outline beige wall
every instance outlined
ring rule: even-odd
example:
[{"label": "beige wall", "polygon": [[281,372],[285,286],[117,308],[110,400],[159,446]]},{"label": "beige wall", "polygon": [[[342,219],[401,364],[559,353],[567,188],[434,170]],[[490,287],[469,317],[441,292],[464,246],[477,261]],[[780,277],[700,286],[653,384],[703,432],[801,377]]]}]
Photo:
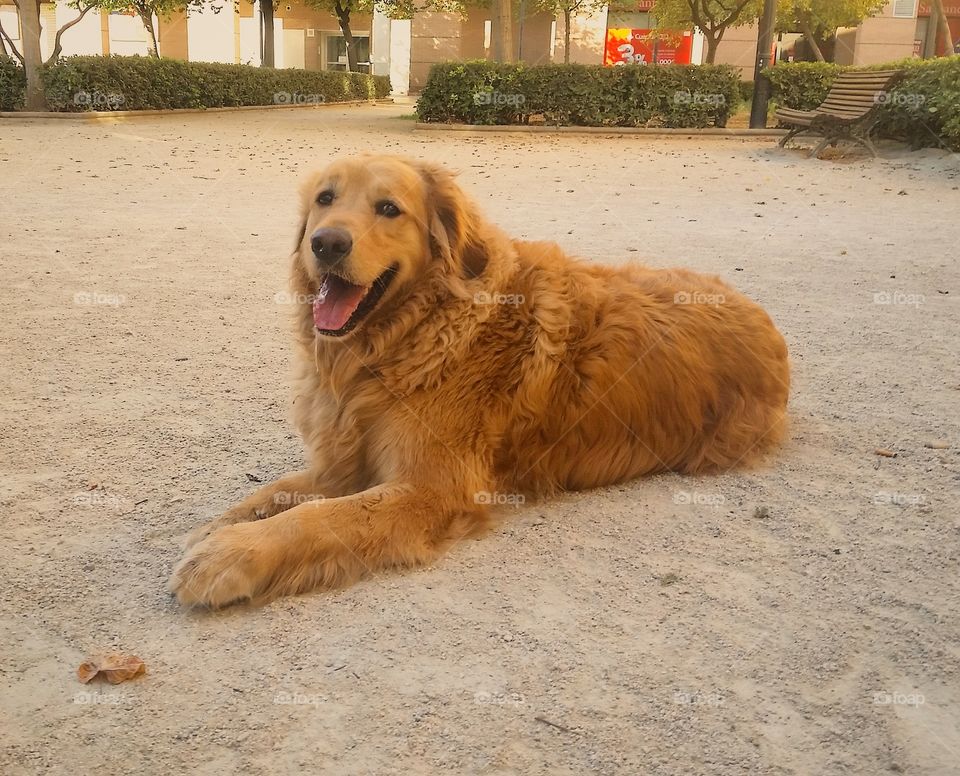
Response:
[{"label": "beige wall", "polygon": [[546,11],[532,14],[524,19],[522,42],[522,60],[529,64],[542,64],[550,62],[550,53],[551,43],[550,36],[554,17]]},{"label": "beige wall", "polygon": [[[746,26],[728,29],[718,46],[714,64],[725,64],[732,65],[740,69],[741,79],[753,81],[757,49],[757,39],[758,31],[756,23]],[[704,57],[706,54],[706,43],[704,43]]]},{"label": "beige wall", "polygon": [[182,12],[177,12],[167,16],[159,16],[157,34],[161,56],[185,61],[188,57],[188,44],[186,15]]},{"label": "beige wall", "polygon": [[[607,24],[607,11],[606,7],[591,15],[572,16],[570,27],[570,62],[584,64],[602,64]],[[564,31],[564,19],[561,14],[557,19],[557,25],[554,62],[564,62],[565,36]]]},{"label": "beige wall", "polygon": [[854,64],[858,28],[842,28],[837,31],[835,48],[834,49],[834,63],[848,66]]},{"label": "beige wall", "polygon": [[428,11],[415,14],[411,26],[410,92],[419,92],[425,83],[431,66],[438,62],[461,59],[461,16],[456,13],[443,13]]},{"label": "beige wall", "polygon": [[860,27],[838,30],[834,58],[835,63],[843,65],[869,65],[888,62],[912,56],[917,24],[916,18],[894,18],[892,1],[876,16],[863,21]]},{"label": "beige wall", "polygon": [[857,33],[853,65],[871,65],[909,57],[913,55],[913,44],[916,28],[916,18],[893,18],[893,4],[891,1],[877,16],[864,20]]}]

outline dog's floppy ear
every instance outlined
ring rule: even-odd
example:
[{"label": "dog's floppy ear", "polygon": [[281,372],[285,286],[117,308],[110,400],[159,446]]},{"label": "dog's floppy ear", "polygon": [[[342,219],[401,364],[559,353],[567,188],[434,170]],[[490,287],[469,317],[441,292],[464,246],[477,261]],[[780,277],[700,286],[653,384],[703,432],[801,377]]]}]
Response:
[{"label": "dog's floppy ear", "polygon": [[480,219],[473,204],[469,201],[455,181],[452,173],[438,165],[420,163],[418,167],[421,175],[425,182],[430,234],[434,249],[453,269],[467,279],[479,277],[484,271],[489,259],[488,249],[478,232]]},{"label": "dog's floppy ear", "polygon": [[296,241],[293,249],[293,253],[299,252],[305,235],[307,224],[307,213],[303,212],[301,216]]},{"label": "dog's floppy ear", "polygon": [[321,181],[322,171],[316,171],[305,177],[301,182],[299,187],[300,201],[300,218],[294,252],[298,252],[305,236],[310,211],[314,203],[314,199],[317,195],[320,182]]}]

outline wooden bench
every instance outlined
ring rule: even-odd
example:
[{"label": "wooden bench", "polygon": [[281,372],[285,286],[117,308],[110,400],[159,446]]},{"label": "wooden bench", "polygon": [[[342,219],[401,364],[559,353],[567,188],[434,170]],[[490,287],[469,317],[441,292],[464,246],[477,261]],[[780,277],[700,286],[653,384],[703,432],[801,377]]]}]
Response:
[{"label": "wooden bench", "polygon": [[842,140],[853,142],[864,146],[876,157],[876,151],[869,137],[879,117],[878,109],[885,100],[888,90],[901,78],[902,70],[859,70],[841,72],[834,81],[824,102],[811,112],[787,108],[777,108],[775,115],[779,122],[790,127],[789,133],[781,139],[778,146],[783,147],[789,140],[802,133],[823,135],[820,142],[809,154],[816,157],[828,144],[835,146]]}]

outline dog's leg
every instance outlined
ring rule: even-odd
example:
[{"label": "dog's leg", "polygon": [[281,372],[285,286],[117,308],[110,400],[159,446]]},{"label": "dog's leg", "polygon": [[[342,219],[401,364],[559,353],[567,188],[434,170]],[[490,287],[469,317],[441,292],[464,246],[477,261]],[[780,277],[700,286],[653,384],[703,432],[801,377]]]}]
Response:
[{"label": "dog's leg", "polygon": [[269,518],[293,507],[310,501],[344,494],[342,488],[337,488],[331,483],[322,481],[321,477],[311,471],[301,471],[287,475],[276,481],[260,488],[242,501],[229,509],[222,515],[192,531],[187,537],[184,548],[188,549],[201,541],[215,531],[225,526]]},{"label": "dog's leg", "polygon": [[267,519],[224,526],[193,547],[175,569],[169,587],[183,604],[217,607],[241,600],[264,599],[306,591],[320,586],[329,587],[346,585],[369,573],[389,567],[414,566],[433,561],[451,541],[476,533],[486,524],[486,509],[463,497],[457,498],[407,483],[382,485],[351,496],[301,504]]}]

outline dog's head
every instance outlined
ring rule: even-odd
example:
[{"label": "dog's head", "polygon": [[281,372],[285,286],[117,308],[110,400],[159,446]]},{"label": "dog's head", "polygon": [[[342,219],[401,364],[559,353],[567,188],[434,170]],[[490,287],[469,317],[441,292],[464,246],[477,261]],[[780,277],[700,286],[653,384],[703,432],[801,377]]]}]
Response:
[{"label": "dog's head", "polygon": [[453,282],[481,275],[487,263],[487,247],[478,232],[478,217],[449,172],[438,166],[393,157],[368,155],[340,160],[308,178],[302,187],[301,225],[294,257],[294,282],[301,298],[309,305],[316,334],[325,338],[341,338],[361,328],[366,323],[386,314],[429,277],[447,276]]}]

